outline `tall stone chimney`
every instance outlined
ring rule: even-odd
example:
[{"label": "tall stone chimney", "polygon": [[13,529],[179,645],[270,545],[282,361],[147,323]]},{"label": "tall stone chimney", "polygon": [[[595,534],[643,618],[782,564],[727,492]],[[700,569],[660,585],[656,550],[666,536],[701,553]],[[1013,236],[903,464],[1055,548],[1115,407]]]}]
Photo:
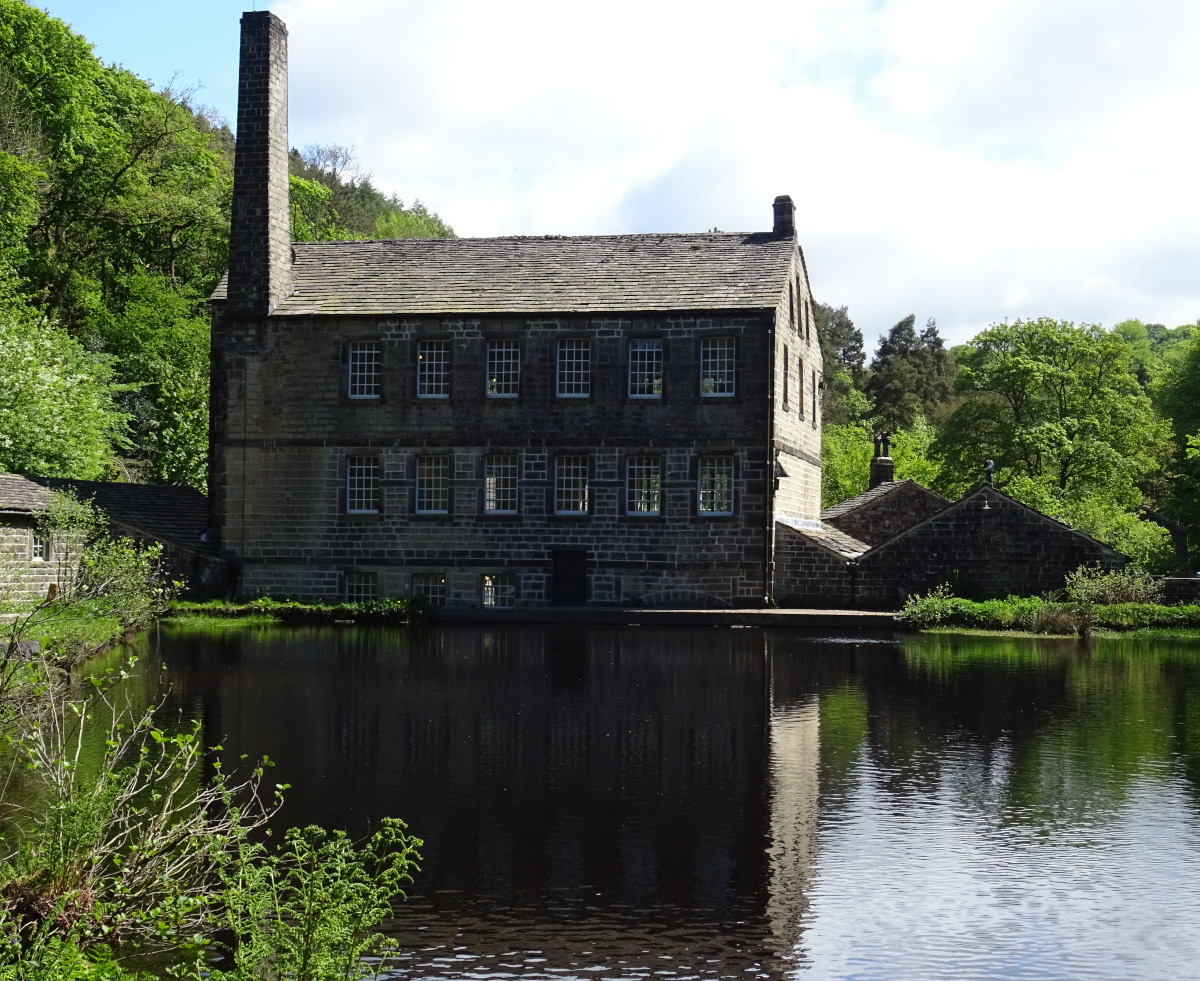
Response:
[{"label": "tall stone chimney", "polygon": [[788,237],[795,237],[795,206],[789,195],[780,195],[775,198],[773,203],[774,223],[773,232],[777,235]]},{"label": "tall stone chimney", "polygon": [[883,483],[894,481],[894,462],[890,455],[890,432],[884,432],[874,437],[875,452],[870,465],[869,488],[873,488]]},{"label": "tall stone chimney", "polygon": [[241,20],[239,88],[228,288],[228,315],[235,317],[263,317],[271,313],[292,289],[292,253],[290,223],[287,110],[287,29],[282,20],[269,11],[243,13]]}]

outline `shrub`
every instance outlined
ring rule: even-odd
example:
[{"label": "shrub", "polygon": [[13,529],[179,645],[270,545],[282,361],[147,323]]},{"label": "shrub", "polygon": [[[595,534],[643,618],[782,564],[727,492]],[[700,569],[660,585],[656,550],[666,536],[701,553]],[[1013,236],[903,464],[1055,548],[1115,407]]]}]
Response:
[{"label": "shrub", "polygon": [[1139,569],[1105,571],[1098,566],[1082,566],[1066,576],[1066,594],[1074,603],[1111,604],[1137,603],[1142,604],[1159,604],[1163,595],[1163,585]]}]

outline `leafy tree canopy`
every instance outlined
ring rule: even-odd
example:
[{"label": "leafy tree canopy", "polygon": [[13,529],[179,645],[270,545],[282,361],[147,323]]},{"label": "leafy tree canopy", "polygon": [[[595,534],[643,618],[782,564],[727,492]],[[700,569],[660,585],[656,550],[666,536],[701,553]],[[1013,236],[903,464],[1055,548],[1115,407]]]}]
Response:
[{"label": "leafy tree canopy", "polygon": [[871,375],[865,385],[866,394],[873,399],[875,413],[883,428],[894,430],[909,429],[920,414],[931,420],[940,421],[941,407],[950,399],[955,375],[955,365],[937,330],[936,322],[931,318],[919,335],[915,328],[915,316],[911,314],[891,328],[887,336],[881,336],[879,347],[871,363]]}]

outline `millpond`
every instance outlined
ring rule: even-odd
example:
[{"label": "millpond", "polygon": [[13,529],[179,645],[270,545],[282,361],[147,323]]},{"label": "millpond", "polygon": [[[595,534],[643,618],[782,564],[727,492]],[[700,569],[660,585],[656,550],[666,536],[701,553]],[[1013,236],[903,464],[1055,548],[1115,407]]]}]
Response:
[{"label": "millpond", "polygon": [[290,784],[279,827],[317,823],[363,835],[381,816],[400,816],[423,841],[421,870],[388,930],[401,952],[383,976],[395,978],[874,978],[887,979],[1200,977],[1200,641],[1043,640],[942,635],[845,638],[753,629],[462,627],[195,630],[167,625],[139,638],[139,684],[146,699],[165,686],[168,717],[201,720],[207,744],[224,746],[227,768],[265,754],[276,762],[271,780]]}]

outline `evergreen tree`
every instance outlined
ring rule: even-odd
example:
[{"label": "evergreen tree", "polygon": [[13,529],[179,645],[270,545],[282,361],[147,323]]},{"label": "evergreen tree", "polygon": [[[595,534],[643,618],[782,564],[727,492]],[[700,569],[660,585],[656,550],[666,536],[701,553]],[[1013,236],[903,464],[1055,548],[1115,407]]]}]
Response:
[{"label": "evergreen tree", "polygon": [[956,367],[938,332],[935,320],[931,317],[919,335],[915,328],[915,315],[911,314],[892,327],[887,336],[881,336],[879,347],[871,363],[871,374],[864,389],[873,401],[875,414],[882,428],[892,430],[912,428],[919,414],[932,422],[938,422],[951,396]]},{"label": "evergreen tree", "polygon": [[859,417],[862,410],[862,399],[853,397],[861,389],[865,378],[863,337],[849,316],[846,305],[838,308],[818,303],[813,307],[823,358],[823,373],[822,418],[826,425],[841,425]]}]

